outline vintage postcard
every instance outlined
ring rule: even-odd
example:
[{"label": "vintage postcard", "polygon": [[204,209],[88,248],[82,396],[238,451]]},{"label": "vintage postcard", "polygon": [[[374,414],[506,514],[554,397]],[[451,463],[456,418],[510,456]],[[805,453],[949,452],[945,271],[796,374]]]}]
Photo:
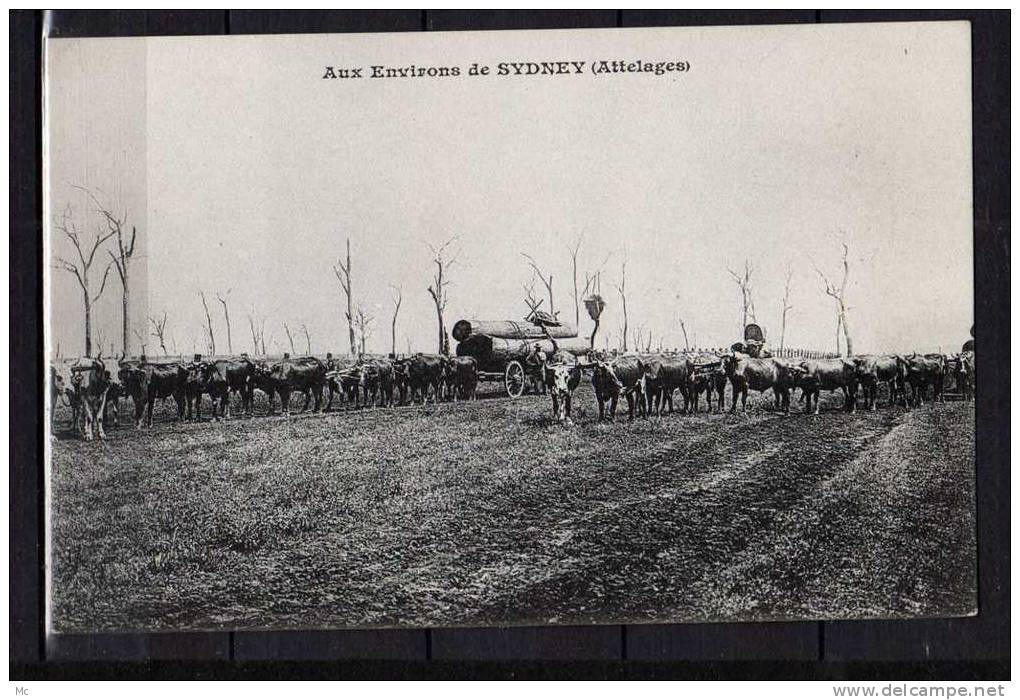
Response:
[{"label": "vintage postcard", "polygon": [[44,130],[48,461],[47,494],[48,629],[54,632],[474,626],[968,616],[977,611],[970,44],[968,23],[921,23],[546,31],[47,40],[45,47]]}]

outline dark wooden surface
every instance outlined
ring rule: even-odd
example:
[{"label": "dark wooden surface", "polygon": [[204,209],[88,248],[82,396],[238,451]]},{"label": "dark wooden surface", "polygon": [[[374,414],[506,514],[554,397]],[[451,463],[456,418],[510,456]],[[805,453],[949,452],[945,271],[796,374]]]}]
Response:
[{"label": "dark wooden surface", "polygon": [[[53,11],[49,24],[51,36],[122,36],[321,32],[372,32],[762,24],[947,19],[971,19],[974,53],[975,314],[983,378],[978,400],[977,461],[980,574],[980,615],[974,619],[819,623],[606,626],[546,628],[128,634],[43,636],[41,594],[41,397],[41,235],[39,79],[42,14],[29,11],[11,12],[11,353],[23,370],[10,378],[20,407],[11,417],[11,589],[10,648],[12,663],[165,660],[273,662],[351,659],[450,662],[546,661],[551,662],[654,662],[643,675],[654,675],[668,663],[779,660],[794,662],[884,662],[1008,659],[1009,649],[1009,139],[1009,15],[976,12],[750,11],[648,10],[450,11],[412,10],[378,11],[186,11]],[[910,666],[907,672],[927,675],[933,666]]]}]

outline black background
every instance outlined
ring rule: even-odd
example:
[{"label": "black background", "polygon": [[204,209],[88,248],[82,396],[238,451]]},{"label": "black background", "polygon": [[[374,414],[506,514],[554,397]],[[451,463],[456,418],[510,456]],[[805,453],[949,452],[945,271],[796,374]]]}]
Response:
[{"label": "black background", "polygon": [[10,305],[11,371],[10,526],[10,678],[509,678],[1009,678],[1009,152],[1009,11],[644,11],[640,10],[456,11],[56,11],[49,14],[49,35],[58,37],[467,30],[761,24],[962,19],[972,22],[975,312],[982,380],[977,400],[977,476],[980,614],[972,619],[525,628],[507,629],[184,633],[44,636],[43,624],[42,321],[41,56],[44,15],[39,11],[10,11]]}]

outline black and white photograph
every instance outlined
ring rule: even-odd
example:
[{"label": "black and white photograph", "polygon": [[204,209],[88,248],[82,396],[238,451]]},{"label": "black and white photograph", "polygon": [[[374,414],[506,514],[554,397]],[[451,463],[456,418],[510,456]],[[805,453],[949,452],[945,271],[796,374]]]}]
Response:
[{"label": "black and white photograph", "polygon": [[979,611],[975,483],[976,366],[970,26],[964,21],[678,28],[46,39],[42,82],[46,397],[46,625],[53,633],[477,627],[969,617]]}]

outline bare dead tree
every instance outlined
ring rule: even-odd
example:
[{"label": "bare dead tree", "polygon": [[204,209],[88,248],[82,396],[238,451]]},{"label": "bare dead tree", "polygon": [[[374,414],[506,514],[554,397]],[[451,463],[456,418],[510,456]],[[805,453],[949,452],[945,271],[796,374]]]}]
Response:
[{"label": "bare dead tree", "polygon": [[311,354],[311,349],[310,334],[306,324],[302,323],[301,328],[306,341],[306,354],[310,356]]},{"label": "bare dead tree", "polygon": [[292,332],[290,330],[287,323],[283,323],[283,327],[289,343],[290,349],[292,354],[296,354]]},{"label": "bare dead tree", "polygon": [[[265,328],[267,320],[264,316],[260,322],[259,336],[261,344],[261,353],[264,357],[267,353],[266,346],[266,337]],[[273,339],[273,343],[275,343],[275,339]]]},{"label": "bare dead tree", "polygon": [[256,325],[255,310],[253,306],[252,311],[247,317],[248,318],[253,347],[253,355],[259,355],[260,345],[259,327]]},{"label": "bare dead tree", "polygon": [[211,317],[204,292],[205,291],[200,291],[199,293],[206,318],[208,338],[208,350],[210,355],[216,355],[215,339]]},{"label": "bare dead tree", "polygon": [[539,310],[540,306],[544,303],[544,299],[538,299],[535,297],[534,290],[535,281],[533,275],[529,283],[523,286],[525,293],[525,298],[524,300],[529,309],[527,317],[530,318]]},{"label": "bare dead tree", "polygon": [[740,289],[742,297],[743,318],[742,323],[742,330],[747,326],[749,321],[756,322],[753,299],[752,277],[754,269],[747,258],[745,262],[743,273],[739,274],[731,268],[726,268],[735,281]]},{"label": "bare dead tree", "polygon": [[448,302],[448,291],[449,281],[447,277],[450,268],[456,263],[458,253],[453,254],[450,258],[445,257],[448,247],[456,240],[454,236],[437,248],[428,243],[428,245],[433,255],[433,263],[436,267],[432,283],[427,289],[433,300],[436,309],[438,325],[438,350],[440,354],[448,354],[448,344],[443,315]]},{"label": "bare dead tree", "polygon": [[216,294],[218,301],[222,304],[227,334],[228,350],[228,354],[232,356],[232,342],[231,329],[228,305],[228,299],[231,291],[229,288],[225,295]]},{"label": "bare dead tree", "polygon": [[157,319],[154,317],[149,317],[149,320],[153,327],[152,335],[157,338],[164,356],[169,355],[165,341],[167,321],[167,313],[165,310],[161,319]]},{"label": "bare dead tree", "polygon": [[614,285],[617,289],[621,298],[623,317],[623,323],[621,335],[622,341],[622,351],[626,352],[628,348],[627,345],[627,339],[628,321],[626,301],[626,261],[623,261],[621,268],[621,279],[619,283]]},{"label": "bare dead tree", "polygon": [[342,258],[333,268],[334,273],[346,297],[346,307],[345,316],[348,325],[350,349],[352,357],[357,354],[357,349],[353,311],[351,265],[350,241],[348,237],[346,241],[346,262]]},{"label": "bare dead tree", "polygon": [[554,308],[553,289],[553,274],[546,276],[544,275],[532,256],[522,252],[522,256],[526,258],[534,271],[547,290],[549,301],[549,314],[555,318],[557,315]]},{"label": "bare dead tree", "polygon": [[395,357],[396,353],[396,328],[398,316],[402,301],[402,291],[401,287],[392,284],[391,287],[394,291],[395,294],[393,298],[394,308],[391,323],[391,352]]},{"label": "bare dead tree", "polygon": [[689,351],[691,349],[691,345],[688,338],[688,335],[684,319],[683,319],[682,315],[678,316],[679,324],[681,328],[684,339],[685,351]]},{"label": "bare dead tree", "polygon": [[781,333],[779,349],[781,355],[785,347],[785,333],[788,313],[793,307],[789,302],[793,272],[791,265],[788,264],[785,279],[784,294],[782,304],[781,327]]},{"label": "bare dead tree", "polygon": [[371,326],[374,321],[374,317],[370,315],[359,304],[355,319],[355,324],[358,334],[360,349],[359,355],[363,355],[366,352],[367,340],[371,335],[372,330]]},{"label": "bare dead tree", "polygon": [[849,271],[848,248],[847,243],[842,243],[842,279],[838,286],[831,283],[829,279],[818,267],[813,265],[825,285],[825,293],[834,300],[836,306],[838,319],[837,334],[841,327],[844,336],[846,355],[853,355],[853,347],[851,335],[848,325],[847,313],[848,309],[846,302],[846,291],[849,278]]},{"label": "bare dead tree", "polygon": [[578,287],[578,275],[577,260],[580,247],[583,239],[579,236],[575,241],[574,245],[570,250],[572,265],[572,272],[573,288],[575,311],[575,328],[579,328],[579,309],[580,299]]},{"label": "bare dead tree", "polygon": [[[93,191],[87,188],[75,185],[74,187],[87,194],[95,205],[98,211],[104,218],[110,233],[116,236],[116,251],[107,251],[122,283],[122,337],[123,351],[125,355],[131,354],[130,343],[131,322],[130,317],[130,263],[134,253],[137,234],[136,226],[132,226],[129,239],[124,231],[127,220],[127,211],[120,213],[115,213],[111,207],[100,202]],[[140,337],[137,332],[135,337]]]},{"label": "bare dead tree", "polygon": [[[102,245],[114,235],[114,231],[105,232],[97,231],[92,239],[88,241],[83,240],[73,220],[73,212],[69,203],[61,217],[55,224],[56,230],[63,234],[72,245],[78,260],[71,260],[59,256],[55,257],[55,266],[72,274],[75,278],[81,290],[84,308],[85,336],[85,356],[92,356],[92,306],[99,300],[105,288],[112,262],[107,265],[103,274],[99,290],[93,294],[90,283],[90,274],[97,252]],[[99,344],[100,353],[103,347]]]}]

